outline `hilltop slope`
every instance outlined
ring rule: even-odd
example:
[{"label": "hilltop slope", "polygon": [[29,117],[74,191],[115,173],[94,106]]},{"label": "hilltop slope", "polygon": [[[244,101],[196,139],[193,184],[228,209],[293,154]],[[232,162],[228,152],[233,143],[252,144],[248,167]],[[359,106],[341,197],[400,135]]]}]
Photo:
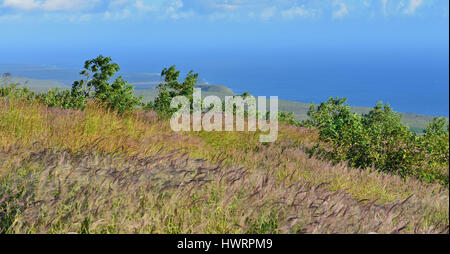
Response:
[{"label": "hilltop slope", "polygon": [[260,132],[200,132],[178,133],[171,131],[167,121],[158,120],[154,112],[135,112],[121,116],[111,112],[96,104],[90,103],[85,111],[50,108],[42,105],[2,98],[0,105],[0,232],[17,233],[277,233],[449,233],[449,191],[440,185],[423,183],[411,178],[402,179],[398,176],[351,168],[341,164],[334,166],[310,156],[303,150],[317,142],[317,134],[315,130],[281,125],[278,142],[264,145],[258,141]]}]

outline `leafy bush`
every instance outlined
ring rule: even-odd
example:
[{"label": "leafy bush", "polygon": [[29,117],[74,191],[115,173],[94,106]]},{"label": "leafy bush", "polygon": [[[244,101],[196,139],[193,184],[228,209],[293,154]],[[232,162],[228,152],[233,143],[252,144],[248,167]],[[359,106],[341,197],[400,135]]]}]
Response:
[{"label": "leafy bush", "polygon": [[419,172],[420,176],[431,182],[432,181],[437,181],[448,185],[449,183],[448,171],[449,167],[449,125],[445,118],[439,116],[432,121],[424,132],[424,135],[418,139],[421,162],[424,164]]},{"label": "leafy bush", "polygon": [[171,102],[173,97],[179,96],[183,96],[187,97],[192,105],[193,99],[193,89],[196,83],[198,78],[198,74],[194,74],[191,70],[187,75],[184,81],[181,83],[178,81],[180,73],[181,72],[177,71],[175,66],[171,66],[170,68],[164,68],[160,75],[164,78],[164,82],[158,85],[159,91],[158,95],[154,102],[149,103],[144,107],[147,109],[152,109],[156,111],[161,116],[165,117],[169,117],[178,110],[170,107]]},{"label": "leafy bush", "polygon": [[[278,115],[278,119],[279,123],[295,126],[300,126],[300,122],[295,119],[294,112],[292,111],[288,113],[288,112],[283,111],[279,111]],[[270,117],[270,113],[268,112],[269,113],[267,119]]]},{"label": "leafy bush", "polygon": [[122,113],[133,109],[137,106],[141,104],[142,97],[138,97],[134,96],[134,86],[129,84],[120,77],[118,77],[111,86],[107,86],[105,92],[98,94],[96,98],[100,99],[104,103],[111,108],[118,111],[120,113]]},{"label": "leafy bush", "polygon": [[6,82],[4,82],[0,87],[0,97],[9,97],[22,98],[28,100],[30,100],[35,97],[35,93],[28,88],[26,87],[18,87],[19,84],[14,83],[10,84]]},{"label": "leafy bush", "polygon": [[96,58],[85,62],[84,70],[79,73],[85,77],[85,80],[81,80],[74,82],[71,92],[71,96],[75,99],[75,106],[78,106],[78,101],[82,106],[86,98],[90,98],[99,100],[112,109],[122,113],[130,110],[141,104],[142,98],[135,97],[133,93],[134,86],[129,84],[120,76],[116,78],[114,82],[110,85],[109,81],[120,69],[119,65],[115,63],[111,63],[111,58],[100,55]]},{"label": "leafy bush", "polygon": [[47,105],[52,107],[56,107],[66,109],[84,109],[86,106],[86,102],[87,98],[70,90],[60,90],[57,88],[51,89],[46,93],[41,93],[37,95],[37,98],[43,103]]},{"label": "leafy bush", "polygon": [[141,104],[142,97],[135,97],[133,92],[134,87],[123,80],[121,76],[117,77],[112,84],[108,82],[121,68],[115,63],[111,63],[111,58],[100,55],[96,58],[85,62],[84,69],[80,73],[86,79],[73,82],[72,90],[59,90],[58,88],[52,89],[47,92],[36,95],[28,88],[17,88],[17,84],[4,84],[0,89],[0,97],[6,97],[13,96],[31,100],[36,99],[49,106],[67,109],[85,109],[87,100],[91,99],[98,100],[108,107],[121,113],[134,109]]},{"label": "leafy bush", "polygon": [[362,168],[373,167],[381,171],[398,173],[403,176],[408,175],[413,175],[431,182],[438,182],[448,185],[448,163],[449,159],[448,126],[445,130],[445,119],[436,119],[430,124],[423,137],[418,137],[405,125],[401,122],[401,117],[388,106],[378,103],[368,114],[360,115],[351,112],[345,98],[330,98],[327,102],[320,104],[317,108],[313,105],[308,113],[311,119],[303,124],[313,126],[319,130],[319,138],[326,145],[318,145],[311,151],[325,156],[335,162],[348,161],[349,165]]}]

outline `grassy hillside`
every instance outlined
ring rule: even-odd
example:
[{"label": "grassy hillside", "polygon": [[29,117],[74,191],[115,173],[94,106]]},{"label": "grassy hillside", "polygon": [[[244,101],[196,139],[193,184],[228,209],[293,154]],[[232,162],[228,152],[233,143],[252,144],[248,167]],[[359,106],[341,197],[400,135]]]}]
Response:
[{"label": "grassy hillside", "polygon": [[449,190],[437,184],[427,184],[414,179],[367,170],[350,168],[343,164],[333,165],[308,155],[304,150],[319,141],[316,130],[280,125],[278,142],[266,144],[258,142],[260,132],[198,132],[180,133],[172,132],[167,121],[158,120],[155,113],[134,111],[124,115],[119,115],[91,102],[84,111],[50,108],[35,102],[28,102],[0,97],[0,232],[7,233],[265,233],[449,233]]}]

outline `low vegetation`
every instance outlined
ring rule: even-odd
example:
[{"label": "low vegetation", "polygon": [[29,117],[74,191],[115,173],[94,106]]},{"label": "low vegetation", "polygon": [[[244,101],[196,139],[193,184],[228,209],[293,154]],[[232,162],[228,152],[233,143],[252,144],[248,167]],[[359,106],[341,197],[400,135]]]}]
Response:
[{"label": "low vegetation", "polygon": [[350,166],[365,168],[372,166],[383,172],[392,172],[403,176],[412,175],[429,182],[438,182],[445,186],[449,185],[449,124],[442,118],[435,118],[424,132],[424,136],[418,136],[402,123],[400,116],[387,105],[378,104],[367,114],[360,115],[350,112],[350,107],[345,104],[345,99],[331,98],[328,102],[323,103],[316,107],[311,107],[309,115],[312,119],[303,124],[318,128],[320,140],[324,142],[326,146],[317,145],[314,152],[321,154],[335,162],[348,161]]},{"label": "low vegetation", "polygon": [[9,85],[0,87],[0,233],[370,233],[449,233],[448,152],[448,126],[444,120],[436,119],[422,136],[416,136],[401,123],[399,117],[388,106],[378,105],[368,114],[360,116],[350,113],[343,99],[333,99],[311,109],[309,121],[300,123],[288,113],[280,112],[279,139],[273,143],[259,143],[259,132],[172,132],[164,114],[170,114],[162,102],[183,91],[183,87],[195,84],[196,74],[191,73],[183,83],[178,83],[177,71],[172,67],[163,71],[166,83],[173,82],[160,97],[165,99],[150,105],[144,104],[130,92],[133,88],[119,77],[109,83],[118,67],[102,56],[85,64],[85,80],[75,82],[72,89],[65,92],[56,90],[36,94],[27,89]]}]

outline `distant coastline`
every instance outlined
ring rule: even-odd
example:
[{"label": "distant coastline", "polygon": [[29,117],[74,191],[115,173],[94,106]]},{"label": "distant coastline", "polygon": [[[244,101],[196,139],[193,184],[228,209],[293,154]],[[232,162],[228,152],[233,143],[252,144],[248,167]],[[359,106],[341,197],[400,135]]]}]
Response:
[{"label": "distant coastline", "polygon": [[[70,86],[60,81],[54,80],[45,80],[21,77],[11,77],[10,82],[22,84],[37,92],[42,92],[52,88],[69,89]],[[411,113],[398,112],[402,117],[404,123],[408,125],[412,131],[420,134],[427,127],[428,123],[432,121],[435,116]],[[294,115],[297,120],[304,120],[308,118],[307,113],[310,107],[311,103],[300,102],[285,100],[279,100],[279,109],[288,112],[294,112]],[[156,98],[158,91],[156,86],[160,81],[152,80],[154,81],[143,81],[129,82],[135,86],[135,94],[143,97],[146,102],[153,100]],[[202,89],[202,96],[216,95],[220,97],[236,95],[230,88],[222,85],[200,84],[196,86]],[[370,108],[371,107],[351,106],[351,110],[355,113],[363,114],[369,112]],[[132,79],[132,74],[128,74],[125,76]],[[142,77],[142,74],[137,76]],[[153,75],[154,79],[157,76]],[[152,86],[149,89],[148,86]],[[251,95],[253,93],[249,91]]]}]

